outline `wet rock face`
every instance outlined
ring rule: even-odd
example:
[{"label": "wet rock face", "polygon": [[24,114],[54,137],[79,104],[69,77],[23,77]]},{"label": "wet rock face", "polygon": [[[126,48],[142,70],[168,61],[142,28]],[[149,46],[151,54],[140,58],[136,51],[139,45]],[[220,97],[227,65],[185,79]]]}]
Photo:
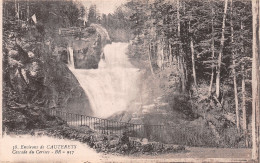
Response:
[{"label": "wet rock face", "polygon": [[96,69],[98,68],[98,64],[101,58],[101,55],[103,51],[103,48],[108,41],[110,41],[106,37],[104,33],[99,32],[94,28],[96,27],[90,27],[82,31],[82,37],[78,39],[73,41],[72,45],[74,57],[74,64],[76,69]]},{"label": "wet rock face", "polygon": [[78,34],[74,36],[70,36],[70,29],[66,29],[63,33],[62,35],[58,36],[59,43],[54,45],[53,52],[52,56],[53,55],[56,59],[65,63],[69,63],[71,55],[68,49],[68,47],[72,48],[73,50],[73,55],[74,65],[76,69],[96,69],[98,68],[98,64],[101,58],[103,51],[104,46],[108,43],[110,43],[110,39],[105,29],[99,25],[95,24],[94,25],[84,29],[76,29],[78,30]]},{"label": "wet rock face", "polygon": [[88,99],[80,85],[75,77],[70,71],[67,66],[64,62],[60,61],[61,62],[50,62],[46,63],[45,76],[46,76],[45,80],[44,85],[47,86],[44,93],[46,101],[46,105],[50,108],[60,108],[68,112],[80,114],[90,115],[93,113],[92,112]]},{"label": "wet rock face", "polygon": [[[38,35],[33,34],[29,28],[27,32],[24,32],[22,36],[15,41],[12,37],[5,37],[3,41],[4,47],[3,45],[4,55],[3,59],[4,65],[4,97],[4,110],[7,110],[6,114],[11,113],[8,111],[14,107],[19,107],[22,105],[26,105],[39,106],[45,108],[60,108],[68,112],[91,115],[92,113],[88,99],[77,80],[66,65],[68,61],[68,53],[63,48],[60,56],[56,57],[51,46],[56,46],[54,40],[51,44],[47,45],[42,41],[34,41],[37,39],[33,39]],[[6,115],[7,119],[13,117]]]},{"label": "wet rock face", "polygon": [[101,41],[100,36],[96,36],[98,37],[92,42],[93,41],[78,40],[74,41],[73,45],[73,49],[74,59],[75,68],[80,69],[96,69],[98,68],[98,64],[100,60],[101,52],[102,52]]},{"label": "wet rock face", "polygon": [[65,50],[64,49],[61,53],[61,61],[67,64],[68,64],[68,60],[69,60],[68,56],[69,56],[68,52]]}]

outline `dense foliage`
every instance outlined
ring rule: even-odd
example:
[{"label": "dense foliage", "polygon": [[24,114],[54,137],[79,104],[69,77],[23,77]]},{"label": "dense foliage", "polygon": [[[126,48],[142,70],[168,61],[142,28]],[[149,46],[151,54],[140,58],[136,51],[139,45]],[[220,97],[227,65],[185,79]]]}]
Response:
[{"label": "dense foliage", "polygon": [[[128,37],[128,40],[133,39],[130,49],[132,55],[136,57],[150,62],[150,72],[159,78],[158,74],[169,69],[176,70],[177,72],[179,87],[178,91],[182,94],[187,96],[192,105],[192,110],[211,124],[217,127],[236,127],[239,133],[243,129],[245,137],[250,119],[251,109],[251,68],[252,40],[252,18],[250,1],[228,0],[219,1],[211,0],[207,1],[193,0],[181,0],[169,1],[167,0],[143,1],[132,0],[121,6],[119,11],[114,14],[112,20],[105,19],[101,20],[114,27],[122,24],[122,29],[129,31],[130,30],[133,37]],[[221,121],[229,121],[225,124]],[[115,21],[117,25],[113,25]]]}]

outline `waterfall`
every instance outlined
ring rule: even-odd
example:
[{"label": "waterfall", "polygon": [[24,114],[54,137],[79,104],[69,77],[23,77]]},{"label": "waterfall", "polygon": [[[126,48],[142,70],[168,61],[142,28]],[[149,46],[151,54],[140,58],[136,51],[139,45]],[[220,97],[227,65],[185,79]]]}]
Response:
[{"label": "waterfall", "polygon": [[[131,102],[135,99],[138,94],[138,86],[137,82],[139,78],[139,69],[132,66],[127,57],[126,52],[128,44],[126,43],[114,43],[104,46],[104,53],[105,57],[101,57],[98,69],[75,69],[72,63],[69,67],[71,71],[75,75],[88,97],[93,111],[95,116],[106,118],[118,112],[122,111],[127,110]],[[73,58],[73,50],[69,47],[70,57]]]},{"label": "waterfall", "polygon": [[75,68],[74,63],[74,58],[73,54],[74,56],[72,47],[68,47],[69,55],[69,60],[68,64],[69,62],[68,66],[72,69],[74,69]]}]

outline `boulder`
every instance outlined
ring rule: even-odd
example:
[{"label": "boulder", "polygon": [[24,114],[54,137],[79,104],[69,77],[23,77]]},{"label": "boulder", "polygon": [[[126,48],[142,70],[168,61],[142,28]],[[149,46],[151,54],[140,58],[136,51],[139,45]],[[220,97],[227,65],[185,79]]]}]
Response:
[{"label": "boulder", "polygon": [[118,145],[119,141],[117,140],[111,140],[107,143],[109,144],[109,148],[114,148]]}]

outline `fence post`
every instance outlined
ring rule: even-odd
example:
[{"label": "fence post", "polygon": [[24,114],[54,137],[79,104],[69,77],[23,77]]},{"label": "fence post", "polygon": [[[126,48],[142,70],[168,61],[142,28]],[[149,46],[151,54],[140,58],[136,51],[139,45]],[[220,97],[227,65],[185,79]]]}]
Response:
[{"label": "fence post", "polygon": [[99,117],[98,122],[98,132],[100,132],[100,125],[101,119]]},{"label": "fence post", "polygon": [[81,115],[81,127],[82,125],[82,121],[83,115]]},{"label": "fence post", "polygon": [[113,133],[114,124],[112,120],[111,122],[110,133]]},{"label": "fence post", "polygon": [[70,125],[74,124],[73,123],[72,116],[71,112],[69,115],[70,119]]},{"label": "fence post", "polygon": [[93,127],[95,131],[96,129],[96,118],[93,118],[94,122],[93,123]]},{"label": "fence post", "polygon": [[108,120],[106,120],[107,122],[107,136],[108,134]]},{"label": "fence post", "polygon": [[101,124],[102,134],[105,134],[105,123],[104,119],[101,119]]},{"label": "fence post", "polygon": [[106,119],[106,134],[108,135],[109,134],[108,131],[108,121]]},{"label": "fence post", "polygon": [[123,123],[119,122],[119,134],[122,135],[122,124]]}]

